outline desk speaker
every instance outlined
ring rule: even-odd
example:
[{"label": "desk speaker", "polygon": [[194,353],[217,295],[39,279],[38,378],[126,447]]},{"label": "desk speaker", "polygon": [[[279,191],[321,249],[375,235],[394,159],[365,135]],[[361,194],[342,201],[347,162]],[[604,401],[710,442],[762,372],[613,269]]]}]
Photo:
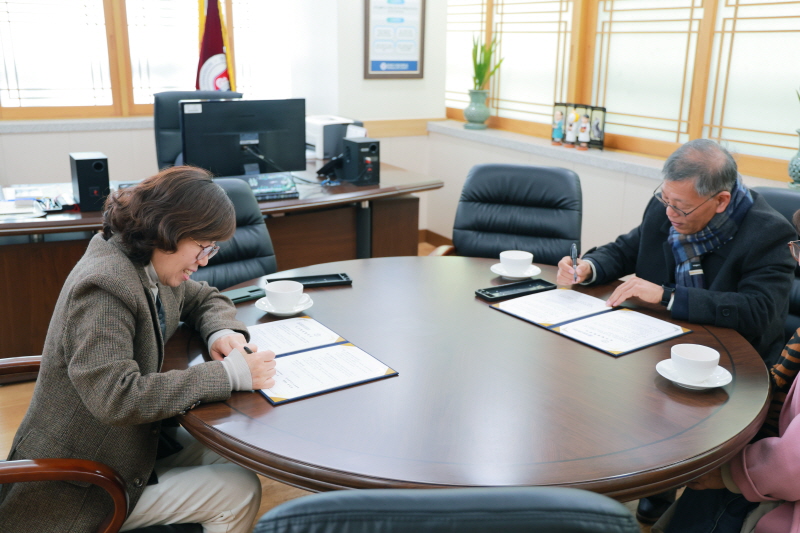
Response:
[{"label": "desk speaker", "polygon": [[351,182],[356,185],[371,185],[379,183],[379,170],[380,166],[379,155],[379,141],[375,139],[365,138],[343,138],[343,148],[341,174],[340,179]]},{"label": "desk speaker", "polygon": [[105,199],[109,192],[109,177],[107,157],[99,152],[82,152],[78,153],[69,153],[72,178],[73,195],[75,203],[79,204],[81,212],[102,211]]}]

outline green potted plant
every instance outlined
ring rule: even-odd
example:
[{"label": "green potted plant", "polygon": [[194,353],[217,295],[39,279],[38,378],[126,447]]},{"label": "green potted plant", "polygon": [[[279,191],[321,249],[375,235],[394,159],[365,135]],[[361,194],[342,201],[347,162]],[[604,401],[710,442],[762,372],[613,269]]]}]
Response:
[{"label": "green potted plant", "polygon": [[[788,186],[795,189],[800,189],[800,150],[789,162],[788,169],[789,176],[791,177],[792,181]],[[800,99],[800,90],[796,91],[799,101]],[[800,128],[797,132],[800,136]]]},{"label": "green potted plant", "polygon": [[485,122],[491,114],[485,103],[489,92],[485,88],[493,74],[497,71],[503,60],[501,57],[492,67],[493,57],[496,51],[497,44],[496,37],[488,45],[482,42],[474,35],[472,53],[474,89],[469,90],[470,103],[464,110],[464,115],[468,122],[464,126],[468,129],[486,129]]}]

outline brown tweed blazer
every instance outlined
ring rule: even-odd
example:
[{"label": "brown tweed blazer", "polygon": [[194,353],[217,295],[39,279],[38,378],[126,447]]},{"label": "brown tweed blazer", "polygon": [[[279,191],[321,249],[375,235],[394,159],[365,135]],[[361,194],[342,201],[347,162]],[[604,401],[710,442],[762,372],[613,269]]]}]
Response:
[{"label": "brown tweed blazer", "polygon": [[[225,370],[220,362],[207,362],[183,371],[159,372],[165,351],[155,305],[143,268],[133,265],[114,238],[107,241],[99,234],[92,239],[85,254],[72,271],[62,288],[46,337],[41,368],[30,407],[14,439],[9,459],[80,458],[103,462],[117,470],[126,481],[132,510],[144,489],[154,465],[161,421],[189,408],[197,402],[219,401],[230,397],[231,389]],[[111,509],[110,499],[96,486],[80,483],[56,482],[33,482],[3,486],[0,495],[0,532],[93,532]],[[165,314],[168,339],[183,320],[207,338],[214,332],[228,327],[248,335],[244,325],[235,319],[235,310],[230,301],[209,285],[190,280],[175,288],[158,285]]]}]

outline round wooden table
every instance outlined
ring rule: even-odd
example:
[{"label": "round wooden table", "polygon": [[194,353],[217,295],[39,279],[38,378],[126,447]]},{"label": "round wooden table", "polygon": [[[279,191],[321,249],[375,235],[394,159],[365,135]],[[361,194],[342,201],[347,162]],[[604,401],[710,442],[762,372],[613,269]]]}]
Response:
[{"label": "round wooden table", "polygon": [[[496,260],[456,257],[393,257],[338,262],[297,269],[269,277],[347,272],[353,285],[309,290],[314,303],[306,313],[399,372],[398,376],[274,407],[259,393],[235,392],[228,401],[202,405],[180,418],[189,432],[225,457],[264,475],[311,491],[355,488],[553,485],[589,489],[624,501],[642,497],[679,485],[725,462],[751,439],[765,417],[769,391],[767,371],[755,350],[734,330],[677,322],[692,329],[693,333],[616,358],[496,310],[473,295],[476,289],[507,282],[489,272]],[[696,392],[678,387],[655,372],[656,363],[669,357],[670,346],[677,343],[699,343],[720,351],[720,364],[732,372],[733,382],[722,388]],[[202,362],[206,351],[197,335],[184,328],[169,342],[165,370]],[[256,309],[252,301],[238,305],[240,319],[249,325],[275,319]],[[576,289],[602,298],[610,295],[611,287]],[[664,308],[638,309],[663,319],[670,319]],[[541,277],[554,281],[556,268],[544,266]]]}]

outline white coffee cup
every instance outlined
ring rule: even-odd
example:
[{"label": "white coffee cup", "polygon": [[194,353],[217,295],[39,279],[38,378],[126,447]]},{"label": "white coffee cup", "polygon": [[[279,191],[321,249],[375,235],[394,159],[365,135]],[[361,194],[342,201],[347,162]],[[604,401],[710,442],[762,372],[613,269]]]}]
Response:
[{"label": "white coffee cup", "polygon": [[533,258],[533,254],[527,251],[511,250],[500,252],[500,261],[506,273],[512,276],[523,276],[531,266]]},{"label": "white coffee cup", "polygon": [[279,281],[269,282],[266,286],[265,290],[268,301],[275,310],[280,312],[287,311],[292,311],[299,303],[303,293],[303,285],[299,282],[288,280],[281,280]]},{"label": "white coffee cup", "polygon": [[710,377],[713,372],[717,368],[720,356],[718,351],[702,345],[692,344],[676,344],[671,349],[671,358],[675,372],[677,373],[679,378],[683,379],[689,382],[699,383]]}]

